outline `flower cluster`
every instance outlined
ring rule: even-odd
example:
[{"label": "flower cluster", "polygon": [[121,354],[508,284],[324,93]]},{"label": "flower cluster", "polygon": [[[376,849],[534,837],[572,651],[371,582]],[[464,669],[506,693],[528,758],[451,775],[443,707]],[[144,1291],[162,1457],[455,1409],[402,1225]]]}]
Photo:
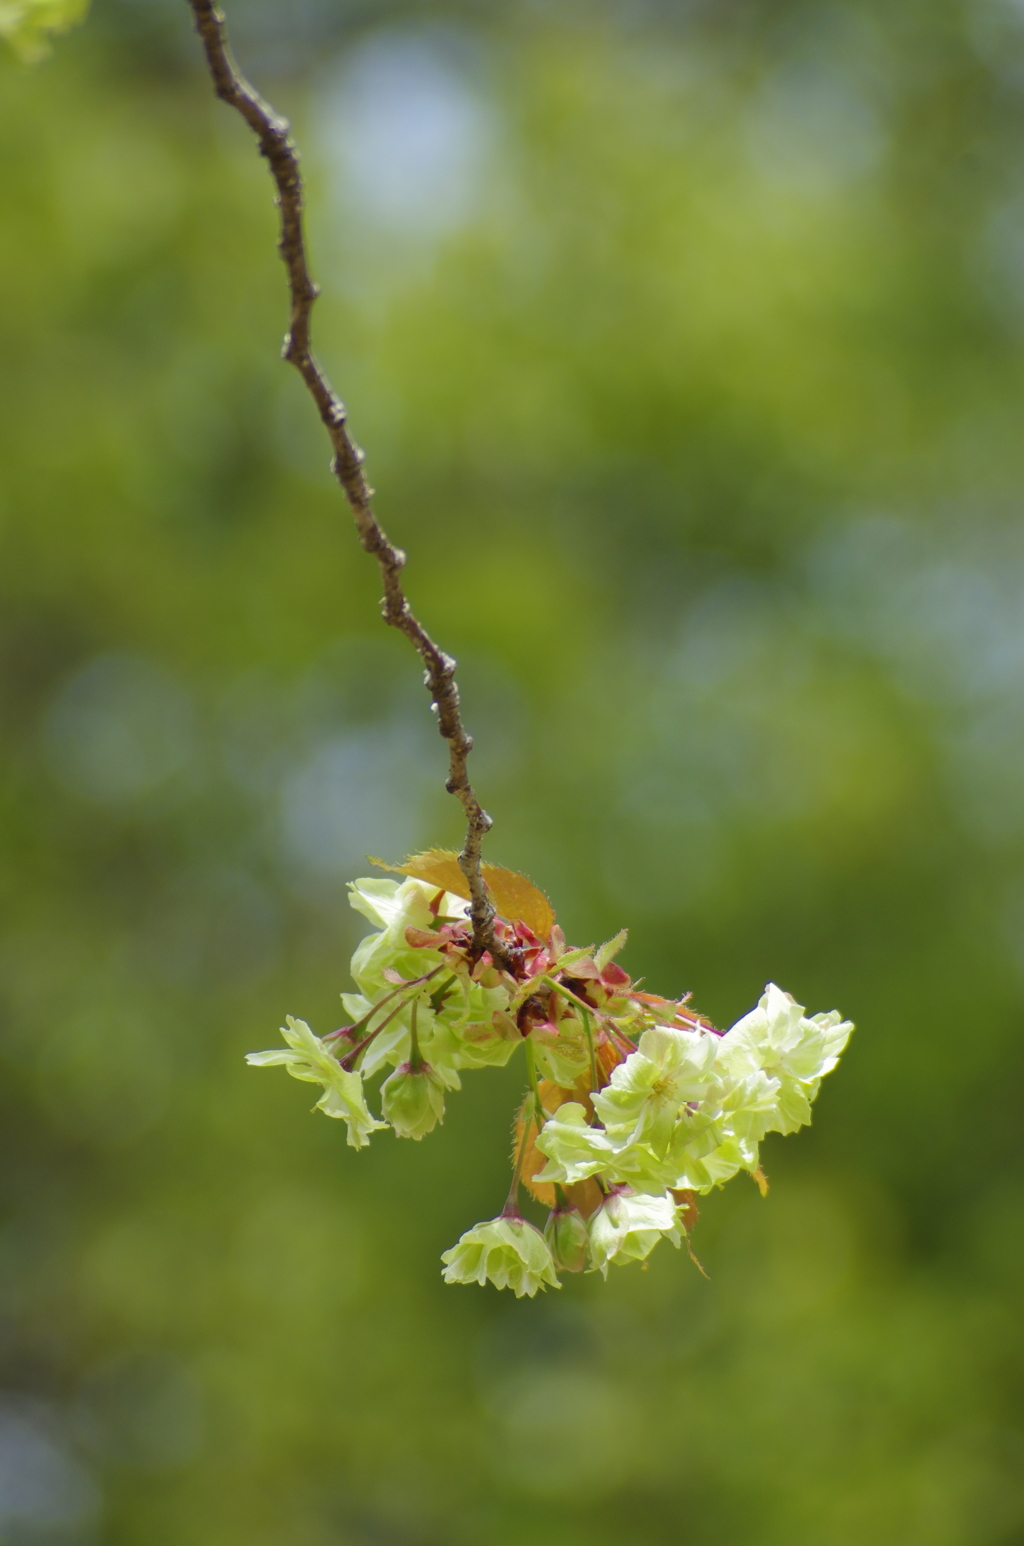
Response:
[{"label": "flower cluster", "polygon": [[[601,948],[569,949],[545,899],[524,878],[494,868],[487,879],[502,915],[494,921],[499,953],[475,952],[462,876],[452,856],[435,852],[408,862],[405,880],[363,879],[351,885],[351,903],[376,927],[356,949],[351,968],[358,993],[341,995],[350,1023],[320,1039],[303,1021],[287,1018],[284,1049],[248,1055],[253,1065],[283,1064],[292,1076],[323,1087],[315,1109],[346,1122],[351,1146],[362,1148],[375,1130],[390,1126],[399,1136],[420,1139],[443,1119],[445,1095],[459,1088],[462,1071],[505,1063],[523,1047],[528,1087],[517,1121],[511,1192],[501,1216],[470,1229],[442,1258],[446,1282],[491,1282],[525,1296],[559,1284],[558,1274],[644,1260],[661,1238],[689,1246],[697,1198],[744,1169],[765,1189],[758,1147],[768,1132],[792,1133],[808,1122],[821,1079],[834,1067],[853,1027],[835,1012],[811,1016],[772,983],[756,1007],[723,1034],[688,1006],[641,990],[615,960],[626,931]],[[551,1210],[543,1230],[521,1217],[520,1187]],[[363,1082],[385,1073],[380,1092],[383,1121],[370,1115]]]}]

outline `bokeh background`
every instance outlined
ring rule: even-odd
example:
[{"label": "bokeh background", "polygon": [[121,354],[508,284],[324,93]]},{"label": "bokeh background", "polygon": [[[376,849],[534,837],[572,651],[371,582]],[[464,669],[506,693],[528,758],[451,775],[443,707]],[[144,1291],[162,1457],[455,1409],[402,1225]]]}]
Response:
[{"label": "bokeh background", "polygon": [[468,1076],[442,1130],[418,1146],[383,1135],[358,1156],[283,1075],[245,1070],[244,1052],[273,1044],[286,1010],[333,1029],[359,924],[344,890],[366,861],[461,835],[416,660],[379,622],[376,570],[359,550],[310,406],[277,355],[286,312],[268,178],[241,123],[212,99],[184,3],[102,0],[39,68],[0,60],[0,652],[3,670],[0,1003],[0,1540],[10,1546],[522,1546],[869,1546],[1011,1546],[1024,1541],[1024,1037],[1024,11],[1012,0],[662,0],[235,0],[230,17],[241,62],[296,125],[308,174],[319,353],[346,399],[417,609],[459,663],[477,787],[496,818],[489,854],[543,884],[577,944],[630,927],[627,968],[728,1025],[775,979],[813,1010],[839,1007],[860,1026],[806,1133],[766,1144],[767,1200],[742,1176],[705,1202],[695,1241],[708,1279],[673,1251],[533,1301],[440,1283],[439,1252],[503,1201],[519,1068]]}]

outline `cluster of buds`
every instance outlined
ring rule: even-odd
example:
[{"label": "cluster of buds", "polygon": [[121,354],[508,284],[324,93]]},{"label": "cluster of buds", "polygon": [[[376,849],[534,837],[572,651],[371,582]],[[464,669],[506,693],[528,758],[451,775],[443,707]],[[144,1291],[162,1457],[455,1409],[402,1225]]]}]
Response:
[{"label": "cluster of buds", "polygon": [[[421,1139],[443,1119],[445,1095],[459,1088],[462,1071],[506,1063],[522,1047],[528,1087],[515,1124],[512,1183],[500,1216],[471,1228],[442,1258],[446,1282],[492,1282],[521,1296],[559,1285],[559,1274],[644,1260],[662,1237],[688,1246],[698,1197],[745,1169],[765,1191],[758,1146],[768,1132],[791,1133],[807,1123],[822,1077],[834,1067],[853,1027],[835,1012],[810,1016],[772,983],[756,1007],[724,1034],[681,1000],[668,1000],[642,990],[614,959],[625,942],[625,931],[601,947],[569,948],[545,897],[521,876],[490,866],[484,872],[499,913],[493,925],[500,955],[475,950],[462,877],[453,855],[434,850],[401,867],[406,879],[362,879],[350,886],[352,905],[376,926],[355,950],[351,972],[359,993],[341,995],[350,1023],[319,1039],[303,1021],[287,1018],[282,1049],[248,1055],[253,1065],[282,1064],[293,1077],[323,1086],[315,1109],[347,1123],[349,1145],[361,1149],[376,1130],[391,1126],[398,1136]],[[550,1210],[543,1230],[522,1217],[521,1189]],[[368,1108],[364,1083],[383,1073],[380,1121]]]}]

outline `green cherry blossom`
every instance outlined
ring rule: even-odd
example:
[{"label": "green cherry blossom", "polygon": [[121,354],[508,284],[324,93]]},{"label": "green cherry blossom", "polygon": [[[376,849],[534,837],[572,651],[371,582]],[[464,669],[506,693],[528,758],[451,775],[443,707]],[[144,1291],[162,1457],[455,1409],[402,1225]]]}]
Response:
[{"label": "green cherry blossom", "polygon": [[538,1229],[518,1216],[503,1216],[475,1226],[464,1234],[456,1244],[442,1255],[445,1283],[477,1283],[482,1285],[489,1281],[497,1288],[511,1287],[517,1297],[532,1296],[546,1287],[560,1287],[549,1245]]},{"label": "green cherry blossom", "polygon": [[287,1048],[247,1054],[246,1062],[255,1066],[284,1065],[291,1076],[297,1079],[322,1085],[325,1092],[315,1106],[327,1116],[344,1120],[348,1125],[348,1144],[357,1149],[367,1146],[371,1132],[384,1128],[386,1124],[373,1118],[367,1107],[360,1075],[343,1069],[337,1059],[304,1021],[288,1016],[282,1032]]},{"label": "green cherry blossom", "polygon": [[593,1097],[593,1103],[609,1134],[647,1143],[656,1154],[664,1152],[670,1142],[679,1112],[685,1103],[701,1100],[712,1082],[719,1039],[712,1034],[657,1026],[642,1034],[638,1049],[613,1070],[609,1087]]},{"label": "green cherry blossom", "polygon": [[745,1016],[721,1039],[719,1066],[735,1078],[761,1071],[778,1081],[777,1112],[766,1130],[793,1133],[811,1121],[810,1105],[816,1096],[822,1077],[833,1069],[854,1028],[834,1011],[807,1019],[803,1008],[774,984],[769,984],[757,1007]]},{"label": "green cherry blossom", "polygon": [[536,1140],[536,1146],[548,1159],[548,1165],[534,1178],[541,1183],[573,1184],[606,1169],[614,1157],[613,1145],[603,1130],[587,1123],[584,1107],[577,1102],[565,1102],[544,1125]]},{"label": "green cherry blossom", "polygon": [[[444,960],[440,951],[409,946],[405,932],[410,928],[426,933],[431,932],[436,919],[429,906],[438,891],[415,879],[407,879],[401,884],[389,879],[362,879],[350,884],[350,901],[353,908],[364,915],[376,928],[357,945],[352,958],[351,974],[361,994],[372,1003],[393,986],[384,973],[391,972],[409,980],[419,977]],[[445,893],[441,910],[462,918],[465,914],[466,903]]]},{"label": "green cherry blossom", "polygon": [[590,1224],[590,1247],[594,1268],[607,1277],[608,1266],[614,1262],[620,1264],[645,1259],[662,1237],[670,1239],[677,1249],[681,1242],[677,1207],[670,1196],[635,1196],[612,1191],[593,1215]]},{"label": "green cherry blossom", "polygon": [[[412,877],[400,883],[390,879],[362,879],[350,884],[350,904],[377,927],[359,943],[352,959],[352,974],[360,993],[341,995],[346,1012],[356,1021],[393,996],[396,982],[413,982],[429,975],[430,982],[419,995],[412,992],[393,1020],[367,1048],[360,1068],[367,1079],[386,1067],[396,1067],[410,1057],[412,999],[417,1001],[420,1046],[427,1060],[449,1088],[459,1088],[458,1070],[502,1065],[511,1058],[523,1038],[507,1015],[510,993],[500,982],[489,983],[472,978],[465,961],[443,955],[439,919],[465,921],[467,903],[447,892],[438,900],[438,889]],[[438,950],[424,942],[410,946],[407,933],[410,929],[422,942],[437,934]]]},{"label": "green cherry blossom", "polygon": [[557,1033],[547,1028],[535,1029],[531,1035],[540,1075],[565,1088],[570,1088],[590,1067],[589,1048],[580,1023],[574,1016],[568,1016],[559,1023]]},{"label": "green cherry blossom", "polygon": [[420,1140],[443,1119],[445,1083],[429,1064],[422,1061],[417,1069],[409,1062],[404,1062],[391,1074],[381,1087],[382,1114],[399,1136]]}]

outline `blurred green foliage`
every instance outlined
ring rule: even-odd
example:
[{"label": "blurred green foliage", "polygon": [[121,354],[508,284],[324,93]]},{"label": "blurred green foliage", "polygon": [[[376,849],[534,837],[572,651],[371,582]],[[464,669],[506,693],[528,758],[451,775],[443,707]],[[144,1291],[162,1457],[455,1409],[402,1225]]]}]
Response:
[{"label": "blurred green foliage", "polygon": [[0,0],[0,35],[19,58],[26,62],[37,62],[49,55],[52,35],[61,33],[82,21],[87,11],[89,0]]},{"label": "blurred green foliage", "polygon": [[841,1008],[860,1028],[806,1135],[767,1143],[768,1201],[742,1180],[706,1202],[695,1242],[710,1280],[673,1253],[530,1303],[440,1284],[439,1252],[502,1203],[517,1068],[467,1081],[440,1134],[353,1154],[292,1087],[244,1071],[287,1010],[332,1029],[358,924],[343,893],[365,856],[460,837],[415,659],[377,620],[377,576],[357,545],[301,388],[275,357],[286,314],[268,179],[242,126],[212,99],[183,5],[110,0],[38,70],[0,62],[0,466],[2,721],[0,1541],[162,1546],[433,1546],[437,1543],[1010,1546],[1024,1538],[1022,1035],[1024,980],[1024,437],[1024,23],[1011,0],[719,3],[268,4],[239,0],[231,18],[239,58],[296,124],[309,174],[319,353],[351,407],[389,532],[409,550],[408,591],[430,628],[458,657],[478,788],[497,820],[489,851],[547,888],[570,938],[584,944],[630,926],[626,968],[727,1024],[774,978],[813,1009]]}]

